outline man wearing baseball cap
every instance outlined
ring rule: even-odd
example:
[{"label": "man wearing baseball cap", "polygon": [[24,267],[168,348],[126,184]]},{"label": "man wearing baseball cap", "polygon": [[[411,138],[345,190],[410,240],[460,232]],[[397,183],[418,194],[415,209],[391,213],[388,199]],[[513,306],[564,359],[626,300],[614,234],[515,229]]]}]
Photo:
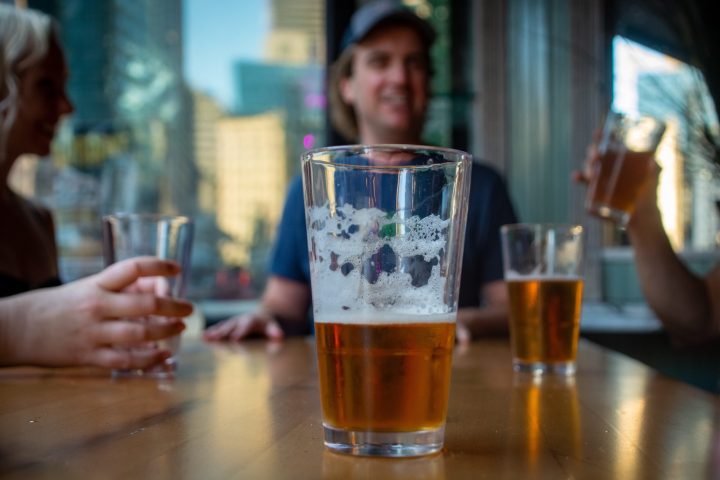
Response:
[{"label": "man wearing baseball cap", "polygon": [[341,55],[331,68],[329,86],[330,108],[331,119],[338,132],[349,141],[367,144],[388,143],[406,143],[419,144],[429,97],[429,84],[431,73],[430,48],[435,38],[435,31],[429,23],[416,15],[397,1],[382,0],[368,3],[355,13],[343,38]]},{"label": "man wearing baseball cap", "polygon": [[[367,3],[356,11],[343,38],[341,54],[331,68],[329,84],[330,114],[333,125],[349,142],[365,144],[420,144],[430,93],[431,64],[430,49],[437,35],[431,25],[397,1],[379,0]],[[470,199],[459,304],[457,337],[460,342],[468,341],[474,336],[507,331],[507,292],[503,279],[499,232],[500,225],[518,222],[501,176],[488,167],[475,162],[472,170]],[[301,178],[297,177],[290,186],[271,259],[270,276],[258,312],[235,317],[205,331],[207,340],[239,340],[255,333],[277,340],[287,333],[308,333],[311,329],[308,314],[311,301],[309,264]]]}]

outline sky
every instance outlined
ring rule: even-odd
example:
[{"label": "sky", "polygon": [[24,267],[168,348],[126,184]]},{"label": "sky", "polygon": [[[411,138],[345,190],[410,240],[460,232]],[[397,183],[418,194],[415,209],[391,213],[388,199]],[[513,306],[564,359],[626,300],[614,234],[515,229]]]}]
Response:
[{"label": "sky", "polygon": [[212,95],[225,106],[230,106],[232,102],[232,87],[231,66],[233,61],[241,59],[260,59],[263,51],[265,36],[269,29],[270,17],[269,4],[268,0],[183,0],[184,56],[184,74],[192,88]]}]

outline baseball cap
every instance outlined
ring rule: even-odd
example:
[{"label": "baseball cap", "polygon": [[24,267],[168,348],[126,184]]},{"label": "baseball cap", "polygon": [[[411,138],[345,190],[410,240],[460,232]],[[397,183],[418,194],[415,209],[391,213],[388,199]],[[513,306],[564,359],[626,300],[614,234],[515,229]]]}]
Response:
[{"label": "baseball cap", "polygon": [[410,26],[416,29],[424,43],[429,47],[435,39],[436,35],[435,31],[431,25],[397,0],[375,0],[367,3],[355,12],[343,37],[341,46],[344,51],[349,45],[357,43],[367,36],[371,31],[381,23],[390,20]]}]

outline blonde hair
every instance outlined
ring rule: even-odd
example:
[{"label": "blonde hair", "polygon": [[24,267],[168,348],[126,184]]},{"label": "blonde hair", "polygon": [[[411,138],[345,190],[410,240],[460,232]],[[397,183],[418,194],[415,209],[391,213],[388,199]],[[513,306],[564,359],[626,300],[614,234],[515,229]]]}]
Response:
[{"label": "blonde hair", "polygon": [[39,11],[28,9],[19,9],[8,5],[0,4],[0,162],[4,160],[6,143],[10,128],[16,118],[18,106],[18,78],[20,73],[40,62],[49,49],[50,40],[56,33],[56,27],[51,17]]},{"label": "blonde hair", "polygon": [[359,140],[359,134],[357,120],[354,107],[343,100],[341,90],[341,82],[345,79],[352,77],[352,69],[354,46],[352,45],[346,48],[330,68],[328,91],[329,96],[330,118],[333,126],[347,141],[356,142]]}]

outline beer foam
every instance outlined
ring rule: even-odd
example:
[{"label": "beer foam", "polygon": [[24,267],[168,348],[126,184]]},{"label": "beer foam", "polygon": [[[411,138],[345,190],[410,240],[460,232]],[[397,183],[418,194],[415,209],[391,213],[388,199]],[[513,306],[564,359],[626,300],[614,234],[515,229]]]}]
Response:
[{"label": "beer foam", "polygon": [[354,325],[403,325],[421,323],[455,323],[457,314],[455,313],[427,315],[415,314],[375,313],[336,313],[316,315],[314,320],[318,323],[353,324]]},{"label": "beer foam", "polygon": [[378,208],[356,209],[346,203],[332,212],[327,204],[320,207],[309,207],[307,211],[311,277],[315,315],[345,313],[390,311],[397,314],[418,315],[449,314],[452,308],[445,303],[447,278],[441,273],[447,233],[450,221],[433,214],[423,217],[406,215],[400,211],[390,216]]}]

